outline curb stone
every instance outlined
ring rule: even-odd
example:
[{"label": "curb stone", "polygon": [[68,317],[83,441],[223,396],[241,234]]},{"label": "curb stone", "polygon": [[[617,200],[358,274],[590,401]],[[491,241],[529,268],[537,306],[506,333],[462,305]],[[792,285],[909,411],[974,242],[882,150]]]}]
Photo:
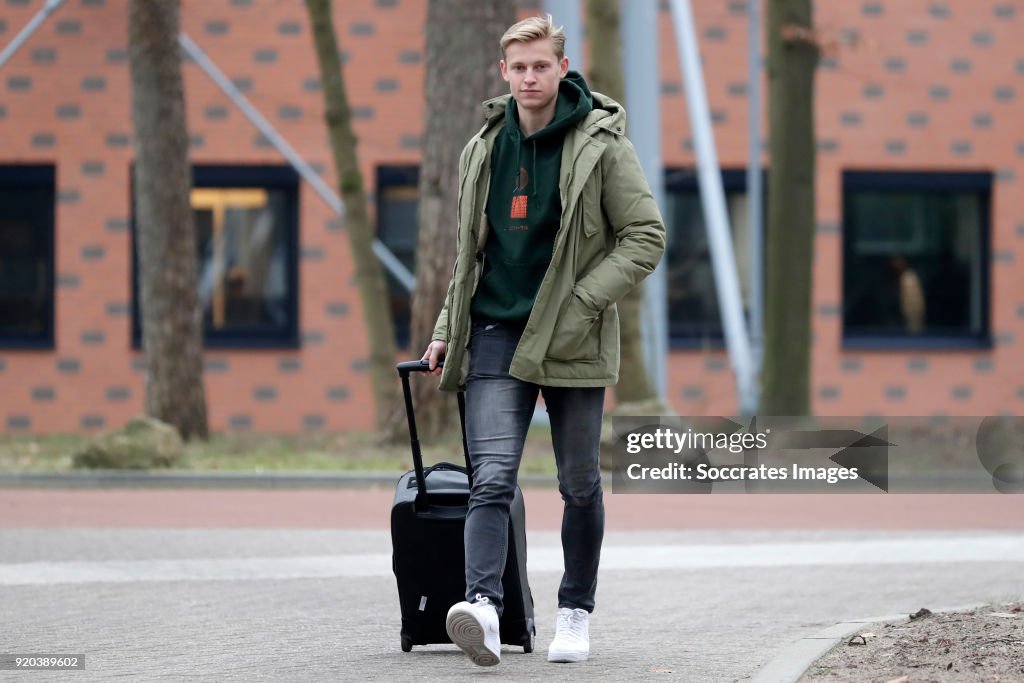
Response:
[{"label": "curb stone", "polygon": [[[810,668],[819,659],[835,646],[870,624],[896,621],[907,618],[907,613],[856,619],[838,623],[809,636],[804,637],[788,646],[769,662],[758,670],[752,678],[750,683],[796,683]],[[971,610],[983,607],[989,603],[975,603],[971,604],[932,610],[932,614],[938,614]]]}]

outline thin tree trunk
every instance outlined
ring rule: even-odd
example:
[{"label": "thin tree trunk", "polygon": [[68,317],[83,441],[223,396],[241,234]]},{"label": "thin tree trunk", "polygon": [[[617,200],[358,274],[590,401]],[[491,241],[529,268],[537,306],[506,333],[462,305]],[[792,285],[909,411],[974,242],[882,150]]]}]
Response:
[{"label": "thin tree trunk", "polygon": [[140,307],[144,358],[146,366],[145,413],[176,427],[183,438],[208,438],[208,427],[203,378],[203,335],[198,293],[196,235],[189,194],[191,184],[180,53],[178,42],[180,0],[131,0],[129,7],[129,43],[132,113],[135,135],[136,162],[134,167]]},{"label": "thin tree trunk", "polygon": [[[644,296],[644,289],[642,284],[629,292],[618,304],[620,323],[620,378],[615,390],[617,407],[626,404],[651,403],[652,415],[664,412],[660,400],[647,372],[641,333],[641,313]],[[591,46],[588,79],[592,90],[605,94],[622,104],[625,98],[621,52],[619,0],[587,0],[586,6],[588,39]]]},{"label": "thin tree trunk", "polygon": [[820,50],[813,32],[811,0],[768,0],[768,17],[770,136],[770,172],[768,178],[768,205],[765,330],[765,346],[762,378],[763,390],[760,413],[770,415],[807,415],[810,409],[810,319],[815,211],[814,74]]},{"label": "thin tree trunk", "polygon": [[[516,19],[515,4],[498,0],[429,0],[426,30],[426,70],[425,77],[426,121],[419,189],[419,233],[416,257],[416,291],[413,299],[411,329],[411,354],[418,357],[428,345],[437,316],[443,304],[456,253],[458,162],[463,147],[484,123],[482,101],[509,91],[501,79],[498,63],[501,56],[499,41],[504,32]],[[421,434],[436,435],[454,424],[453,401],[437,392],[434,378],[422,378],[415,383],[417,426]]]},{"label": "thin tree trunk", "polygon": [[373,251],[374,230],[368,218],[363,181],[356,152],[357,140],[352,130],[351,117],[339,56],[339,51],[332,21],[330,0],[307,0],[325,99],[325,114],[342,198],[345,209],[345,221],[356,271],[356,278],[361,297],[370,352],[370,372],[375,403],[377,428],[382,429],[391,421],[399,405],[396,373],[394,367],[396,356],[393,321],[391,317],[386,279],[382,267]]}]

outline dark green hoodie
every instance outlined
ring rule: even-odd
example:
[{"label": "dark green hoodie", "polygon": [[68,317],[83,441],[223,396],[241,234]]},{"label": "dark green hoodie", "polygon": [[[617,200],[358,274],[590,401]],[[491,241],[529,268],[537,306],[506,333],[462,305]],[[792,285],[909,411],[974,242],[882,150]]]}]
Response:
[{"label": "dark green hoodie", "polygon": [[545,128],[524,139],[521,133],[517,106],[513,97],[508,100],[503,131],[496,138],[491,158],[491,176],[487,207],[489,228],[482,276],[471,304],[473,318],[524,324],[531,311],[536,294],[550,261],[561,212],[559,181],[562,147],[566,132],[584,118],[593,108],[592,96],[582,76],[571,70],[560,82],[554,118]]}]

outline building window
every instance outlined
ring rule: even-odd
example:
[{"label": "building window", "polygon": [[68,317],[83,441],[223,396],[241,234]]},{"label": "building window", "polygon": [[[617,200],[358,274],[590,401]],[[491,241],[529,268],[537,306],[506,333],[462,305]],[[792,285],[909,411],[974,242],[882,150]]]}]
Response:
[{"label": "building window", "polygon": [[51,165],[0,165],[0,348],[52,348],[54,343],[54,259],[55,191],[55,168]]},{"label": "building window", "polygon": [[992,177],[990,173],[882,172],[844,172],[843,177],[843,338],[845,347],[907,348],[976,347],[989,345],[988,300],[988,237]]},{"label": "building window", "polygon": [[[695,169],[676,170],[668,169],[666,173],[666,203],[667,243],[666,248],[667,286],[670,346],[674,348],[691,348],[722,344],[723,333],[711,259],[697,177]],[[748,204],[746,192],[746,172],[742,170],[723,170],[722,177],[744,307],[747,311],[749,295],[749,257]]]},{"label": "building window", "polygon": [[[194,166],[190,199],[195,219],[198,269],[198,292],[203,317],[205,346],[214,348],[293,347],[298,345],[298,284],[297,269],[298,217],[298,175],[291,167]],[[134,329],[136,345],[141,341],[140,318],[136,310]]]},{"label": "building window", "polygon": [[[415,272],[415,257],[418,235],[418,202],[419,196],[418,183],[419,169],[415,166],[378,167],[376,188],[377,206],[377,236],[411,272]],[[385,270],[388,283],[390,305],[395,328],[396,345],[401,348],[409,348],[411,332],[411,294],[393,275]]]}]

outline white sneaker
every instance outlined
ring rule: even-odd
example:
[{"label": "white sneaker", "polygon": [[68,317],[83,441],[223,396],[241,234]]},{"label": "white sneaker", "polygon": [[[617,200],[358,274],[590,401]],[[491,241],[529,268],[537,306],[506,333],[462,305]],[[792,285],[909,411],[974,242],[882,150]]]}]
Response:
[{"label": "white sneaker", "polygon": [[446,625],[447,632],[452,641],[467,654],[473,663],[482,666],[494,666],[500,662],[500,644],[499,621],[496,610],[487,597],[478,594],[473,603],[463,601],[452,606],[447,614]]},{"label": "white sneaker", "polygon": [[589,654],[589,614],[586,610],[580,609],[560,608],[556,621],[556,634],[548,649],[548,662],[578,662],[587,661]]}]

